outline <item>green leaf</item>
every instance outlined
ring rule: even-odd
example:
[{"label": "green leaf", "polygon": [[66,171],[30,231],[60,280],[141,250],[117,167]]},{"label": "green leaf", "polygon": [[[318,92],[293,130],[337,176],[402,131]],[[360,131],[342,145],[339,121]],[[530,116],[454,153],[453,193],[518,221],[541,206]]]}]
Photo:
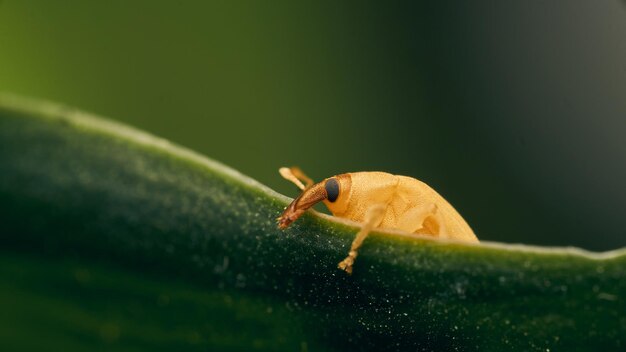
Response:
[{"label": "green leaf", "polygon": [[[364,244],[351,277],[335,268],[346,254],[357,227],[310,211],[284,232],[277,229],[275,219],[290,200],[235,171],[195,153],[139,131],[62,106],[1,95],[0,100],[0,332],[0,349],[5,350],[304,350],[622,350],[626,348],[626,250],[597,254],[571,248],[552,249],[491,243],[474,245],[429,240],[376,232]],[[528,231],[540,231],[529,222]]]}]

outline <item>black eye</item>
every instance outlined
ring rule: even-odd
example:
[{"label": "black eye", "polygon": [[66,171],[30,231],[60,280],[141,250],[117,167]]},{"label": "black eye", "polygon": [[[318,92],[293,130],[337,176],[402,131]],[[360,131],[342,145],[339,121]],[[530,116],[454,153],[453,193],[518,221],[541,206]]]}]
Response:
[{"label": "black eye", "polygon": [[325,185],[325,189],[327,193],[327,199],[331,202],[335,202],[338,197],[339,193],[339,184],[336,179],[332,178],[326,181]]}]

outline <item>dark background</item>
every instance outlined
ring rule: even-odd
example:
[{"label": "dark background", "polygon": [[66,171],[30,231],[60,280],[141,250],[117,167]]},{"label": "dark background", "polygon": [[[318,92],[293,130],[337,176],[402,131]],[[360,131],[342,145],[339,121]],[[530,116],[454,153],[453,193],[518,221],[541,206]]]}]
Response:
[{"label": "dark background", "polygon": [[626,200],[626,5],[619,1],[475,1],[470,3],[438,1],[429,4],[309,2],[167,1],[0,1],[0,90],[59,101],[128,123],[200,152],[233,167],[283,193],[296,196],[297,190],[277,175],[277,167],[297,164],[316,179],[350,171],[386,171],[415,177],[429,183],[457,207],[482,240],[551,245],[572,245],[595,250],[608,250],[626,245],[624,214]]}]

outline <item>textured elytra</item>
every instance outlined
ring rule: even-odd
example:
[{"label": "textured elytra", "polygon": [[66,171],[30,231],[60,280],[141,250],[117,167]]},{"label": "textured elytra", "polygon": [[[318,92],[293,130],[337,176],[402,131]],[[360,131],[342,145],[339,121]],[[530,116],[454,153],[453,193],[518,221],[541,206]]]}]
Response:
[{"label": "textured elytra", "polygon": [[351,278],[335,268],[337,262],[343,258],[356,230],[353,226],[309,213],[284,232],[277,229],[275,220],[289,200],[231,169],[147,134],[56,105],[3,97],[0,101],[0,253],[1,330],[7,332],[0,343],[12,350],[21,346],[93,349],[103,345],[111,349],[142,348],[146,349],[371,350],[623,350],[626,327],[626,290],[624,250],[598,255],[572,249],[551,249],[493,244],[469,245],[376,233],[365,242]]}]

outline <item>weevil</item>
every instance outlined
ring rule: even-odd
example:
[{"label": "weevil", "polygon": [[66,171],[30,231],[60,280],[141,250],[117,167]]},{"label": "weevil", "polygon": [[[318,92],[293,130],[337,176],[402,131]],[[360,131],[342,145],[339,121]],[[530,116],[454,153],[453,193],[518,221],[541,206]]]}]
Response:
[{"label": "weevil", "polygon": [[279,228],[284,229],[296,220],[309,208],[322,201],[334,216],[348,219],[361,223],[361,227],[352,243],[347,257],[338,264],[339,268],[351,274],[360,247],[370,231],[375,228],[385,228],[399,230],[410,233],[474,243],[479,241],[468,224],[450,203],[425,183],[411,177],[395,175],[383,172],[357,172],[341,174],[327,178],[316,184],[298,168],[279,168],[280,175],[298,186],[303,192],[291,202],[278,219]]}]

